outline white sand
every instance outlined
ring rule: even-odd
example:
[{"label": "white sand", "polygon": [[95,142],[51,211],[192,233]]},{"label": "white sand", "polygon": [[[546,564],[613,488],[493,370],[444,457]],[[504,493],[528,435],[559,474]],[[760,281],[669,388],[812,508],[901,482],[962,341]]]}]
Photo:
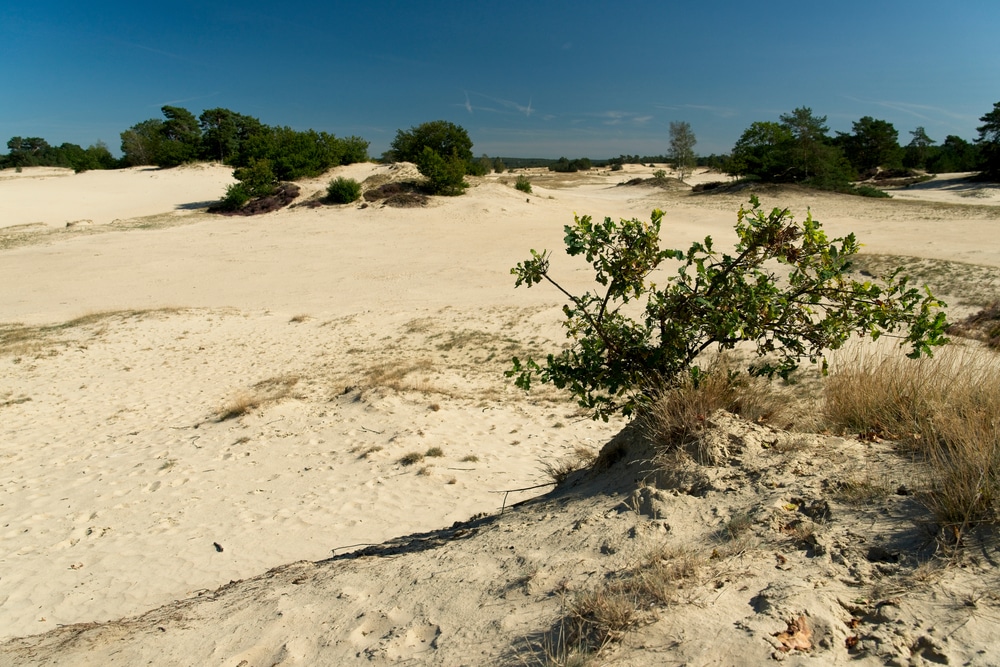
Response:
[{"label": "white sand", "polygon": [[[592,422],[552,391],[524,396],[501,375],[511,355],[552,350],[562,344],[557,293],[543,287],[514,290],[509,269],[533,248],[554,250],[553,267],[572,287],[586,287],[588,273],[561,253],[562,226],[579,214],[647,217],[653,207],[666,209],[665,243],[678,248],[709,233],[724,245],[744,195],[685,196],[681,191],[614,186],[651,168],[568,176],[533,172],[534,194],[526,196],[496,175],[477,182],[465,197],[434,200],[422,210],[350,206],[287,210],[254,218],[211,217],[194,207],[222,194],[231,172],[216,165],[160,171],[0,174],[0,226],[44,223],[34,228],[8,230],[14,246],[0,251],[0,335],[24,339],[0,350],[0,639],[45,632],[61,625],[129,616],[293,561],[326,559],[335,549],[443,527],[501,507],[503,491],[547,482],[544,466],[582,448],[597,452],[623,425]],[[946,178],[883,201],[794,191],[761,199],[803,215],[808,206],[833,235],[856,231],[869,251],[1000,266],[1000,228],[995,189],[974,197]],[[254,652],[246,664],[310,663],[274,648]],[[239,417],[217,421],[224,405],[254,397],[265,401]],[[241,664],[231,645],[220,654],[200,654],[192,663]],[[406,467],[399,458],[436,447],[444,454]],[[357,165],[337,172],[362,179],[387,168]],[[167,662],[188,663],[183,644],[177,644]],[[328,178],[303,183],[305,197],[323,188]],[[66,654],[67,664],[85,664],[86,654]],[[86,219],[95,224],[64,228],[67,221]],[[247,625],[246,642],[264,641]],[[507,497],[510,504],[544,490]]]}]

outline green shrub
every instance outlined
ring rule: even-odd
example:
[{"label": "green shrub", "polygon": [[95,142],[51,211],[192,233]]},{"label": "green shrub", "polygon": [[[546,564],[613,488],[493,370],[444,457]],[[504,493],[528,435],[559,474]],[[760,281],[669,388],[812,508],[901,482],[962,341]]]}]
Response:
[{"label": "green shrub", "polygon": [[[531,251],[532,257],[512,269],[518,287],[548,281],[568,297],[564,325],[573,345],[547,357],[544,368],[534,361],[515,358],[507,376],[516,376],[516,386],[528,390],[534,378],[567,390],[596,418],[606,419],[618,410],[627,416],[648,405],[650,397],[677,385],[687,373],[696,383],[703,374],[696,362],[707,349],[728,350],[745,341],[755,345],[757,360],[749,369],[755,375],[788,377],[803,358],[822,362],[825,351],[841,347],[852,335],[896,334],[913,347],[909,356],[918,357],[944,342],[947,323],[939,303],[929,292],[910,287],[898,270],[881,281],[849,279],[850,259],[861,248],[854,235],[828,240],[819,223],[808,214],[803,223],[796,223],[787,210],[762,211],[757,197],[751,197],[749,209],[741,207],[735,228],[738,240],[733,254],[716,252],[710,236],[684,250],[659,249],[659,237],[663,211],[655,210],[649,223],[637,220],[596,223],[589,216],[575,217],[575,225],[565,227],[566,251],[571,256],[584,255],[593,268],[599,288],[576,297],[549,276],[549,252]],[[675,275],[661,287],[647,280],[665,259],[681,263]],[[790,274],[781,282],[770,267],[776,262],[786,265]],[[632,301],[645,302],[642,316],[634,320]]]},{"label": "green shrub", "polygon": [[445,158],[426,145],[417,157],[416,162],[418,169],[428,180],[427,188],[433,194],[452,196],[463,194],[468,185],[463,179],[466,172],[466,162],[460,158],[455,156]]},{"label": "green shrub", "polygon": [[666,171],[662,169],[658,169],[653,173],[653,177],[656,181],[660,182],[666,180],[667,175]]},{"label": "green shrub", "polygon": [[880,189],[867,185],[861,185],[853,188],[853,193],[863,197],[886,198],[891,198],[891,195]]},{"label": "green shrub", "polygon": [[515,184],[515,188],[520,191],[528,194],[532,193],[532,186],[530,180],[523,174],[518,176]]},{"label": "green shrub", "polygon": [[241,183],[228,185],[226,192],[219,205],[219,209],[225,211],[233,211],[243,207],[246,203],[250,201],[251,197],[245,186]]},{"label": "green shrub", "polygon": [[330,182],[327,189],[327,199],[333,203],[342,204],[347,204],[358,200],[361,196],[361,186],[356,180],[342,177],[339,177]]}]

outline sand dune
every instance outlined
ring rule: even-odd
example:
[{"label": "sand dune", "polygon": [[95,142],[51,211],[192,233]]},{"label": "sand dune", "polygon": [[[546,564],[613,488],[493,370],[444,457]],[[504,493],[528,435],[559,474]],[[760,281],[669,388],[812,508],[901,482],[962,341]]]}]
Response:
[{"label": "sand dune", "polygon": [[[520,393],[502,376],[511,355],[556,349],[562,342],[557,294],[540,288],[514,290],[509,269],[533,248],[558,250],[572,213],[646,218],[653,207],[665,209],[667,243],[678,248],[709,233],[724,245],[745,193],[691,196],[684,190],[617,186],[650,168],[562,176],[533,172],[534,194],[525,197],[500,175],[478,180],[466,195],[415,209],[352,206],[292,209],[249,219],[210,216],[198,208],[231,183],[230,170],[214,165],[159,171],[0,174],[0,359],[1,544],[0,640],[54,632],[0,646],[12,664],[340,664],[344,663],[485,664],[516,660],[515,644],[553,622],[560,586],[582,586],[666,538],[663,519],[619,507],[634,489],[634,470],[617,479],[592,480],[494,519],[499,508],[548,490],[503,493],[549,482],[543,466],[582,448],[596,453],[623,428],[623,422],[592,422],[556,392]],[[903,191],[888,201],[786,189],[761,191],[765,204],[812,212],[833,235],[856,231],[869,252],[916,257],[931,262],[970,262],[993,276],[1000,267],[1000,198],[995,187],[971,189],[945,179]],[[813,604],[821,624],[835,625],[837,600],[851,598],[845,572],[858,565],[789,554],[799,569],[779,580],[757,560],[733,561],[716,598],[703,591],[692,594],[708,636],[732,630],[732,621],[753,616],[741,590],[770,590],[777,601],[745,624],[745,653],[695,652],[696,631],[671,616],[664,621],[679,660],[722,665],[738,654],[768,657],[775,648],[761,638],[792,609]],[[985,641],[997,601],[973,621],[926,595],[899,604],[907,624],[906,655],[945,656],[984,665],[1000,657]],[[678,500],[658,500],[675,539],[697,545],[723,518],[684,495]],[[395,561],[377,556],[311,564],[410,533],[440,529],[482,514],[481,522],[436,534],[442,549],[410,547]],[[648,632],[620,664],[656,664],[673,645]],[[861,442],[814,439],[807,446],[832,460],[873,455]],[[995,574],[977,572],[948,580],[937,591],[947,605]],[[774,507],[784,496],[751,484],[728,506]],[[586,269],[556,252],[552,263],[573,287],[587,285]],[[63,629],[57,627],[133,616],[186,597],[191,599],[127,622]],[[791,485],[813,456],[783,462],[779,483]],[[357,165],[335,172],[361,179],[388,172],[387,166]],[[329,177],[302,183],[304,199],[323,189]],[[848,533],[833,532],[832,541],[850,552]],[[425,457],[411,466],[400,462],[409,453]],[[232,580],[251,580],[210,594]],[[826,633],[842,642],[841,628]]]}]

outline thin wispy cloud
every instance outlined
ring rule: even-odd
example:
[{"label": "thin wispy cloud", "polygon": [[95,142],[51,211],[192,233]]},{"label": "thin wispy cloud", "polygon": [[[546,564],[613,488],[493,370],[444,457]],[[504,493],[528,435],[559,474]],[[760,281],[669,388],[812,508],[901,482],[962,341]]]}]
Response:
[{"label": "thin wispy cloud", "polygon": [[872,104],[910,115],[929,122],[938,121],[944,118],[965,122],[976,119],[966,114],[961,114],[942,108],[930,105],[886,100],[866,100],[844,95],[846,99],[863,104]]},{"label": "thin wispy cloud", "polygon": [[651,115],[641,115],[636,112],[630,112],[615,110],[608,110],[610,111],[601,112],[589,115],[601,119],[604,125],[614,126],[626,124],[637,125],[644,125],[655,117]]},{"label": "thin wispy cloud", "polygon": [[680,111],[691,110],[705,112],[709,113],[717,117],[724,118],[728,118],[736,116],[738,112],[736,109],[729,107],[708,105],[690,104],[681,104],[679,105],[655,105],[659,109],[673,111]]},{"label": "thin wispy cloud", "polygon": [[523,114],[527,117],[531,117],[535,112],[533,105],[533,97],[529,97],[529,102],[526,106],[514,101],[495,97],[473,91],[473,95],[482,98],[500,106],[500,109],[496,108],[473,106],[469,101],[469,93],[465,92],[466,98],[466,104],[464,105],[471,113],[473,109],[489,111],[497,113],[514,113]]}]

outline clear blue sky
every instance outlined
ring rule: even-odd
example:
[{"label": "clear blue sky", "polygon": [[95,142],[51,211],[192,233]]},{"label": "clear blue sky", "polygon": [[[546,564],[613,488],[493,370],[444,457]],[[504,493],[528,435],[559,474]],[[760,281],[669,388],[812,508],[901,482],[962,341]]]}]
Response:
[{"label": "clear blue sky", "polygon": [[604,158],[624,153],[666,153],[669,122],[689,121],[698,140],[698,154],[727,153],[746,127],[805,105],[827,118],[831,131],[850,131],[852,122],[867,115],[893,122],[904,145],[917,125],[940,143],[949,133],[973,140],[979,120],[1000,98],[1000,0],[735,1],[559,0],[297,1],[138,2],[59,0],[8,0],[0,9],[0,142],[14,136],[40,136],[55,145],[66,141],[86,146],[102,139],[117,153],[120,132],[147,118],[159,118],[162,104],[183,106],[197,115],[206,108],[225,107],[272,124],[365,137],[377,157],[398,131],[437,118],[459,123],[469,131],[477,155]]}]

